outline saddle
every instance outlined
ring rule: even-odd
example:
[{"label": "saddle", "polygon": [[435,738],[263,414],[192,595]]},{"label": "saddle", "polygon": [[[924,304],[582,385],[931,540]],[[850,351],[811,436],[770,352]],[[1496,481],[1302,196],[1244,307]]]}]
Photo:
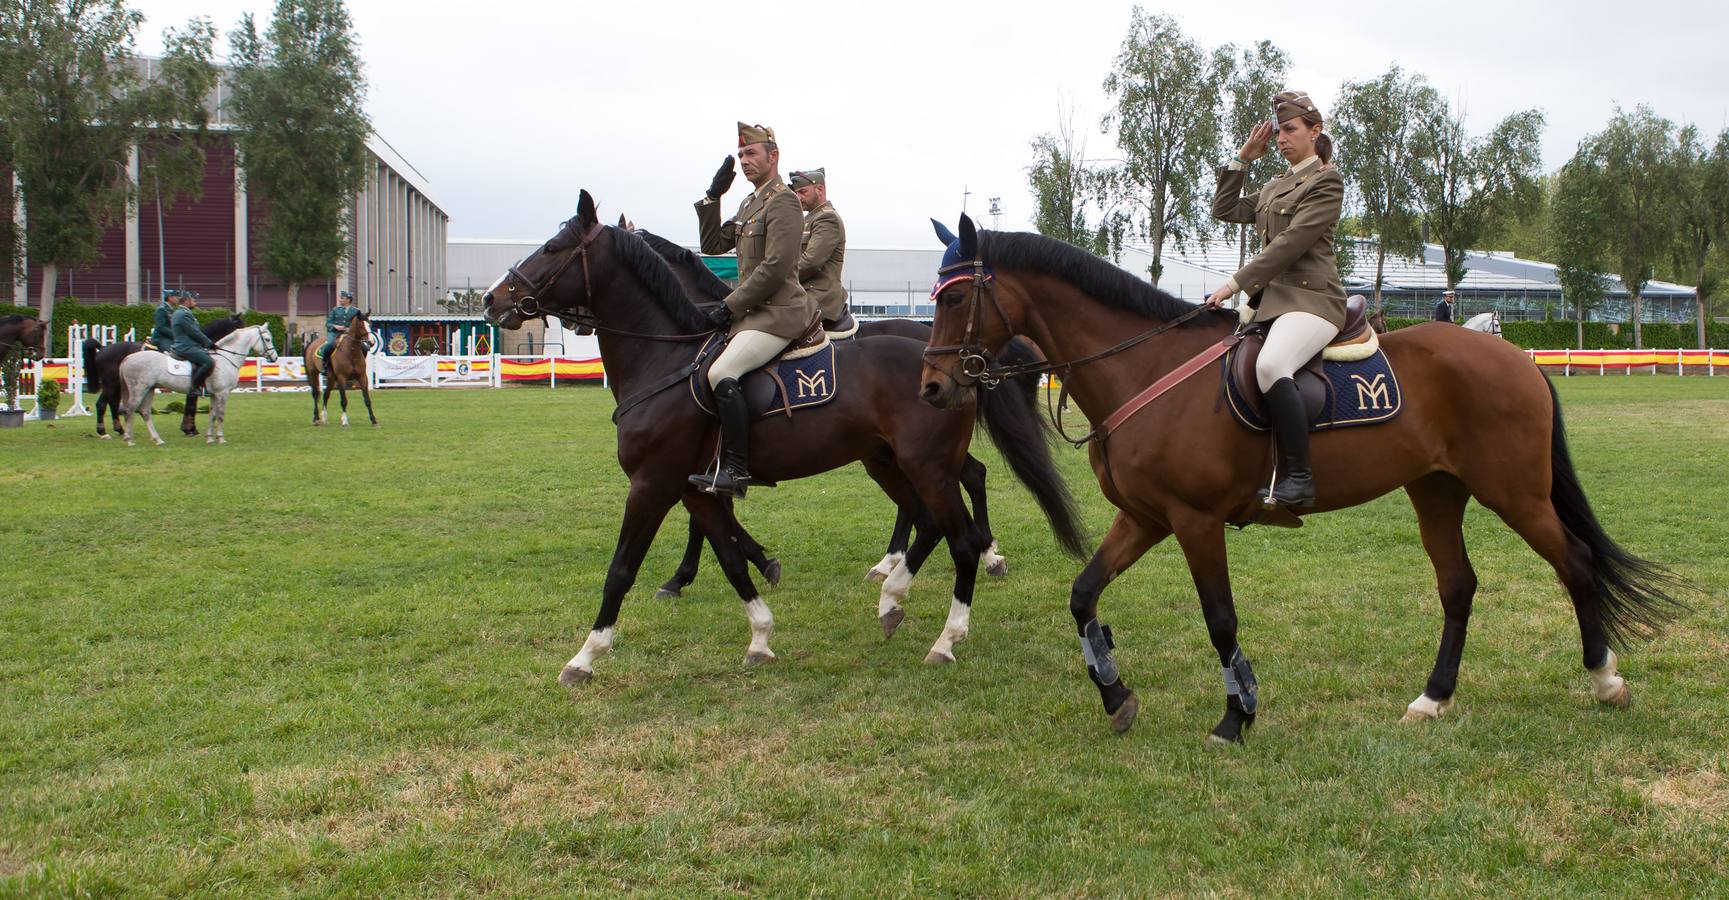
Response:
[{"label": "saddle", "polygon": [[[748,373],[739,381],[753,420],[779,415],[792,416],[795,410],[823,405],[833,400],[839,387],[835,348],[818,321],[813,321],[806,334],[770,363]],[[716,410],[707,374],[724,346],[725,338],[717,334],[703,344],[697,354],[698,364],[689,381],[692,397],[702,410],[712,416]]]},{"label": "saddle", "polygon": [[851,338],[856,334],[859,328],[859,324],[852,314],[849,308],[843,310],[840,320],[832,321],[825,320],[820,324],[830,340],[843,340]]},{"label": "saddle", "polygon": [[[1354,296],[1347,301],[1345,326],[1331,343],[1296,372],[1294,380],[1307,411],[1311,430],[1385,421],[1397,414],[1402,403],[1397,382],[1365,315],[1365,300]],[[1254,368],[1267,334],[1267,324],[1254,322],[1242,328],[1240,342],[1224,357],[1224,393],[1237,420],[1253,430],[1265,431],[1269,426]],[[1354,396],[1340,389],[1356,388]]]}]

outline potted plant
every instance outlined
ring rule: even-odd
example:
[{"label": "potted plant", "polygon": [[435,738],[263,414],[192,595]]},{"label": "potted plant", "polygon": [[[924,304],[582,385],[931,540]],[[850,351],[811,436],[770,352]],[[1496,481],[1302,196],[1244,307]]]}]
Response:
[{"label": "potted plant", "polygon": [[43,421],[54,420],[57,416],[57,410],[60,403],[62,391],[57,380],[53,378],[44,377],[37,391],[37,419]]},{"label": "potted plant", "polygon": [[15,347],[0,360],[0,391],[5,401],[5,409],[0,411],[0,428],[17,428],[22,426],[24,412],[18,407],[18,393],[20,378],[21,350]]},{"label": "potted plant", "polygon": [[436,353],[438,346],[437,340],[430,336],[423,336],[417,340],[415,346],[416,350],[419,355],[433,355]]}]

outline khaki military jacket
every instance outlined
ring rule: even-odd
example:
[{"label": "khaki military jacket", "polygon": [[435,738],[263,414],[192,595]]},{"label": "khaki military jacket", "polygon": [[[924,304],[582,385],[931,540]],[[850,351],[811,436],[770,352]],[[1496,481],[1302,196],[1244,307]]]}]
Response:
[{"label": "khaki military jacket", "polygon": [[844,226],[832,204],[826,201],[805,216],[798,274],[801,283],[818,307],[824,322],[838,322],[844,314],[848,295],[841,282],[846,240]]},{"label": "khaki military jacket", "polygon": [[695,204],[699,221],[701,250],[710,256],[736,249],[740,276],[739,284],[725,301],[733,317],[728,336],[747,330],[765,332],[791,341],[803,336],[817,319],[817,308],[800,284],[797,271],[803,211],[795,195],[778,176],[745,198],[736,217],[722,224],[718,202],[705,199]]},{"label": "khaki military jacket", "polygon": [[1290,311],[1313,313],[1340,328],[1344,325],[1346,295],[1341,283],[1334,248],[1335,233],[1341,212],[1344,190],[1343,179],[1333,167],[1323,164],[1281,174],[1268,183],[1254,200],[1241,195],[1246,178],[1246,170],[1219,169],[1212,215],[1227,222],[1255,225],[1261,238],[1262,250],[1233,275],[1236,286],[1249,295],[1255,321],[1267,321]]}]

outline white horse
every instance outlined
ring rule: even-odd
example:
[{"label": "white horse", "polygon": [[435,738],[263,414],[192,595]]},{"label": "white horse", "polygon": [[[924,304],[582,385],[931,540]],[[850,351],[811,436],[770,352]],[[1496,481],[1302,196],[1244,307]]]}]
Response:
[{"label": "white horse", "polygon": [[1498,336],[1502,335],[1501,321],[1498,311],[1479,314],[1472,317],[1463,323],[1462,327],[1466,329],[1490,334]]},{"label": "white horse", "polygon": [[[121,364],[122,397],[121,406],[125,416],[120,427],[127,446],[134,446],[131,420],[134,412],[141,413],[152,440],[158,445],[164,444],[153,424],[151,405],[156,387],[165,388],[175,393],[186,393],[190,387],[191,364],[156,351],[140,351],[127,357]],[[221,339],[210,350],[215,366],[204,385],[204,391],[212,398],[206,443],[226,443],[224,426],[227,396],[238,383],[240,367],[261,346],[267,360],[276,361],[278,355],[267,327],[262,325],[242,328]]]}]

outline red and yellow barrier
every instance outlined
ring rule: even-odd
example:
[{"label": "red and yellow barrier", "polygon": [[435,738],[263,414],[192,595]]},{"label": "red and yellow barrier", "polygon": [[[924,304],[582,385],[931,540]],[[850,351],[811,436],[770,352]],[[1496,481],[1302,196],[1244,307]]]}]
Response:
[{"label": "red and yellow barrier", "polygon": [[1729,351],[1719,350],[1648,349],[1644,350],[1528,350],[1528,354],[1537,365],[1548,367],[1570,367],[1586,369],[1615,370],[1660,366],[1697,367],[1705,370],[1729,365]]},{"label": "red and yellow barrier", "polygon": [[604,369],[600,358],[581,359],[557,357],[545,357],[536,359],[522,359],[500,358],[500,378],[504,381],[534,381],[551,380],[555,374],[557,379],[600,379],[604,377]]}]

